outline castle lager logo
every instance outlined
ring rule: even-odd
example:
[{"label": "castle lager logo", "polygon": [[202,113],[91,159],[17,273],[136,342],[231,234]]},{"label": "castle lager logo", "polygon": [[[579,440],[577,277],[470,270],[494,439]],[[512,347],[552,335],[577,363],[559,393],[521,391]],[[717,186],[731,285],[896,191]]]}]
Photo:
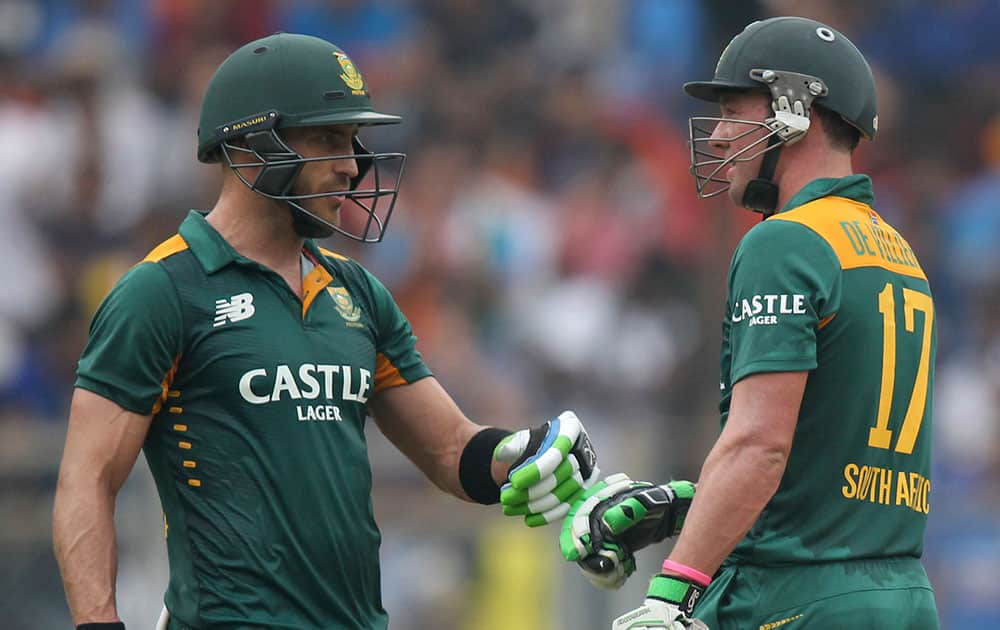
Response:
[{"label": "castle lager logo", "polygon": [[764,295],[754,295],[750,297],[736,300],[731,316],[731,321],[734,325],[747,320],[748,326],[769,325],[778,324],[780,315],[803,315],[807,313],[806,306],[806,298],[804,294],[766,294]]}]

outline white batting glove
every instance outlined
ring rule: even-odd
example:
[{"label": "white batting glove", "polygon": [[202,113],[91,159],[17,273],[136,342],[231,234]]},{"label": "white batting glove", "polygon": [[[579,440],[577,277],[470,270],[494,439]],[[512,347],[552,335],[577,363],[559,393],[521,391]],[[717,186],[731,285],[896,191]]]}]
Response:
[{"label": "white batting glove", "polygon": [[645,599],[642,606],[618,617],[612,624],[612,630],[650,630],[654,629],[677,630],[710,630],[705,623],[697,619],[693,619],[688,616],[706,588],[682,577],[660,574],[652,579]]}]

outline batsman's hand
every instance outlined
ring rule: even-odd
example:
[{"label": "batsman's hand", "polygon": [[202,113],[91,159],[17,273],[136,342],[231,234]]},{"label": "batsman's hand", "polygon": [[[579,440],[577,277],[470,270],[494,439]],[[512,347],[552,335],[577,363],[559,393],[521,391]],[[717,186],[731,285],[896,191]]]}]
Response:
[{"label": "batsman's hand", "polygon": [[560,548],[565,560],[576,562],[583,573],[596,587],[607,589],[619,589],[635,569],[635,560],[632,552],[613,540],[607,539],[599,528],[597,532],[593,534],[590,523],[594,507],[626,490],[635,483],[624,472],[609,476],[593,485],[573,504],[563,521],[560,536]]},{"label": "batsman's hand", "polygon": [[612,630],[650,630],[655,629],[678,630],[711,630],[704,622],[689,617],[696,603],[704,591],[704,587],[680,577],[664,575],[658,575],[652,579],[643,605],[618,617],[612,624]]},{"label": "batsman's hand", "polygon": [[694,484],[686,481],[673,481],[660,486],[631,480],[626,474],[618,473],[596,484],[581,497],[564,520],[560,536],[560,547],[565,559],[575,561],[588,579],[598,588],[615,589],[621,587],[635,569],[634,553],[642,548],[676,534],[680,531],[695,490]]},{"label": "batsman's hand", "polygon": [[585,429],[574,412],[565,411],[557,417],[534,429],[523,429],[508,436],[497,445],[493,455],[494,459],[509,464],[508,482],[502,486],[500,498],[504,515],[524,515],[527,526],[534,527],[548,524],[564,517],[572,505],[600,476],[596,454]]}]

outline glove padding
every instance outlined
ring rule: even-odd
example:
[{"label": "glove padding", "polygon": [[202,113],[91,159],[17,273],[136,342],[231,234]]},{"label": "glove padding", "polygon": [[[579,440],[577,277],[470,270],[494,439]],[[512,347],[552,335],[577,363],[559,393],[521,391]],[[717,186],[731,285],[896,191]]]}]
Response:
[{"label": "glove padding", "polygon": [[690,618],[695,605],[704,592],[705,587],[680,577],[660,574],[651,580],[647,595],[642,606],[618,617],[612,624],[612,630],[647,630],[656,629],[679,630],[691,629],[696,630],[709,630],[708,626],[702,621]]},{"label": "glove padding", "polygon": [[635,570],[635,559],[631,552],[615,541],[607,538],[599,529],[596,533],[592,531],[590,515],[596,506],[627,490],[635,483],[624,472],[609,476],[593,485],[576,501],[563,521],[560,537],[560,549],[565,559],[576,562],[580,569],[592,584],[603,589],[619,589]]},{"label": "glove padding", "polygon": [[600,588],[618,589],[635,569],[634,552],[679,533],[695,491],[694,484],[686,481],[675,481],[659,486],[646,482],[636,482],[620,473],[610,476],[587,491],[571,509],[564,521],[560,537],[560,549],[568,561],[576,561],[581,570],[592,583]]},{"label": "glove padding", "polygon": [[494,450],[494,459],[511,465],[508,475],[508,482],[501,487],[501,503],[505,515],[524,515],[527,526],[535,527],[554,522],[567,514],[571,506],[600,476],[596,456],[588,435],[575,413],[566,410],[556,418],[535,429],[524,429],[504,438]]}]

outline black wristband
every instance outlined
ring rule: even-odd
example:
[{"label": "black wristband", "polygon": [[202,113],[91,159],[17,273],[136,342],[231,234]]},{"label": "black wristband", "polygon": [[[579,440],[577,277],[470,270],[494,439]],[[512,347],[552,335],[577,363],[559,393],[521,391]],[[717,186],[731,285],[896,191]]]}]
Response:
[{"label": "black wristband", "polygon": [[498,503],[500,498],[500,488],[492,477],[492,470],[493,452],[500,441],[512,432],[491,427],[484,429],[473,436],[464,448],[460,459],[459,470],[459,478],[463,489],[471,499],[481,504],[490,505]]},{"label": "black wristband", "polygon": [[76,630],[125,630],[124,622],[118,621],[116,622],[90,622],[76,625]]}]

